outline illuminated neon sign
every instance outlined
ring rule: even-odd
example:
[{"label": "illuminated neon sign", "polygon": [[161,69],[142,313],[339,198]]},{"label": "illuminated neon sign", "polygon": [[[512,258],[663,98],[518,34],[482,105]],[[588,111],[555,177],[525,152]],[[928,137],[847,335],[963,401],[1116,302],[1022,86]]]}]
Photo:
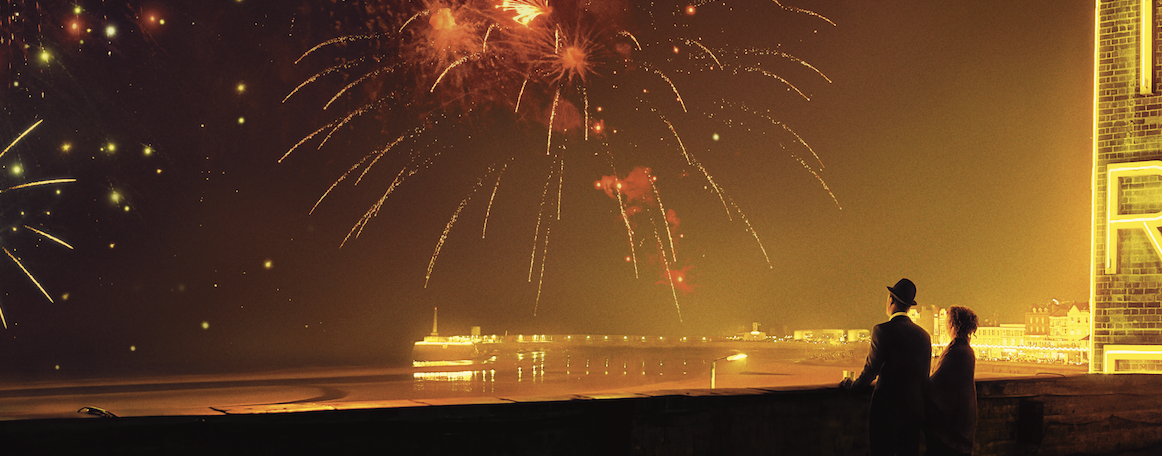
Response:
[{"label": "illuminated neon sign", "polygon": [[1151,161],[1111,164],[1107,165],[1107,173],[1106,236],[1107,234],[1105,269],[1107,274],[1117,274],[1116,256],[1119,244],[1117,235],[1119,230],[1141,228],[1146,232],[1157,254],[1162,260],[1162,244],[1160,244],[1158,227],[1162,227],[1162,212],[1135,214],[1121,214],[1119,210],[1120,179],[1124,177],[1132,177],[1156,175],[1162,177],[1162,161]]}]

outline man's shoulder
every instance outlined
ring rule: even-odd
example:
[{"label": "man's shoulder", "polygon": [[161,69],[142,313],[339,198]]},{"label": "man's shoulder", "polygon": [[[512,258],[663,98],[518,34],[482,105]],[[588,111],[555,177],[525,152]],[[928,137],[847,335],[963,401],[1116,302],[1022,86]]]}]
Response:
[{"label": "man's shoulder", "polygon": [[873,329],[878,331],[889,332],[899,334],[922,334],[926,337],[930,337],[926,331],[907,317],[898,317],[876,325]]}]

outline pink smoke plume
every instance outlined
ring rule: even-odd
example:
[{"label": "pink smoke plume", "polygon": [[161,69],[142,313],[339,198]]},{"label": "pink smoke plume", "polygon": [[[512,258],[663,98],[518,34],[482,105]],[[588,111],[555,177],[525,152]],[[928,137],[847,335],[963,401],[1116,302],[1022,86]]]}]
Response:
[{"label": "pink smoke plume", "polygon": [[[620,192],[626,218],[636,228],[638,224],[635,216],[650,209],[658,210],[660,207],[655,196],[653,183],[657,181],[657,177],[653,176],[649,167],[635,167],[623,178],[613,175],[603,176],[594,183],[594,188],[605,192],[607,196],[616,200]],[[664,218],[668,228],[659,226],[654,228],[662,237],[658,244],[663,247],[655,253],[647,254],[651,264],[657,264],[660,268],[661,280],[656,283],[671,286],[676,290],[686,294],[696,292],[697,286],[691,283],[693,264],[676,269],[678,240],[685,237],[678,232],[682,222],[674,209],[666,208]],[[632,256],[625,256],[627,262],[632,261]],[[667,253],[675,258],[666,260]],[[666,252],[665,245],[669,245],[670,252]]]},{"label": "pink smoke plume", "polygon": [[624,179],[619,179],[616,175],[604,176],[594,184],[595,188],[604,191],[610,198],[617,199],[616,193],[619,188],[627,205],[642,203],[653,205],[654,199],[651,184],[657,178],[652,176],[650,168],[642,167],[635,167]]},{"label": "pink smoke plume", "polygon": [[666,275],[666,270],[661,273],[661,280],[657,281],[656,284],[665,285],[669,285],[669,279],[672,278],[675,289],[685,294],[695,293],[698,286],[690,282],[694,275],[690,273],[694,266],[688,265],[680,269],[667,271],[670,275],[668,279]]}]

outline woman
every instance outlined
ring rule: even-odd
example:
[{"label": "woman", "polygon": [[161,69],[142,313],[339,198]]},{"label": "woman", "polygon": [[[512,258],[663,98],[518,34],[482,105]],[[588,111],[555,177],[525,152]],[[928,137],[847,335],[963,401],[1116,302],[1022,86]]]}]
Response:
[{"label": "woman", "polygon": [[978,320],[976,315],[969,307],[953,306],[948,309],[948,329],[953,339],[941,355],[934,373],[930,376],[931,388],[931,400],[928,407],[930,428],[927,434],[927,455],[972,455],[977,418],[977,403],[974,376],[975,354],[969,343],[969,338],[978,328]]}]

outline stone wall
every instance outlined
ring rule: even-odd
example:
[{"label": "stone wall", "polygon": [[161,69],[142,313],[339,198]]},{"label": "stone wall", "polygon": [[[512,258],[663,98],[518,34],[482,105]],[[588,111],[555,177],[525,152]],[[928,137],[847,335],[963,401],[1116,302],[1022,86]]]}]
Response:
[{"label": "stone wall", "polygon": [[[127,418],[86,418],[0,422],[0,444],[6,454],[62,454],[69,452],[92,454],[223,454],[348,453],[497,455],[864,455],[867,451],[867,417],[870,395],[850,394],[834,387],[766,390],[752,389],[663,391],[658,393],[516,399],[482,398],[462,400],[448,405],[274,414]],[[1073,454],[1162,454],[1162,376],[1131,374],[1060,376],[978,382],[979,417],[976,455]]]}]

